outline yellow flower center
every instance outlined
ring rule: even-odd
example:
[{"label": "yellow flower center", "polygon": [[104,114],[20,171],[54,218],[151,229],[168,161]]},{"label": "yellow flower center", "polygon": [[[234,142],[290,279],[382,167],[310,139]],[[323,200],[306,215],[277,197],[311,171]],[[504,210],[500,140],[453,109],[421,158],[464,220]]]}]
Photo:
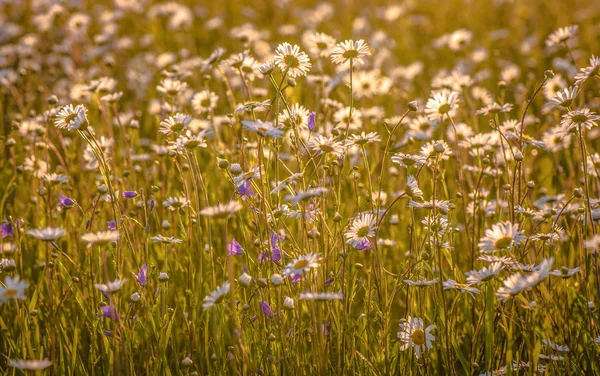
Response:
[{"label": "yellow flower center", "polygon": [[494,246],[498,249],[506,248],[510,246],[512,242],[512,237],[506,236],[495,241]]},{"label": "yellow flower center", "polygon": [[587,116],[586,116],[582,114],[577,114],[573,116],[572,119],[573,122],[578,124],[585,123],[587,120]]},{"label": "yellow flower center", "polygon": [[285,64],[290,68],[297,68],[300,64],[300,63],[297,57],[293,55],[286,55],[283,60],[284,60]]},{"label": "yellow flower center", "polygon": [[321,146],[320,144],[320,149],[325,153],[333,152],[334,150],[335,149],[331,146],[326,144],[322,144]]},{"label": "yellow flower center", "polygon": [[369,227],[362,227],[357,231],[357,235],[361,237],[364,237],[368,235],[369,233]]},{"label": "yellow flower center", "polygon": [[176,131],[180,131],[186,126],[183,123],[179,122],[175,123],[171,126],[171,128],[172,130],[178,132]]},{"label": "yellow flower center", "polygon": [[412,166],[415,162],[416,161],[408,157],[403,159],[403,163],[408,166]]},{"label": "yellow flower center", "polygon": [[415,345],[420,346],[424,344],[425,342],[425,335],[424,331],[420,329],[417,329],[413,331],[411,336],[412,340],[412,341]]},{"label": "yellow flower center", "polygon": [[444,103],[439,107],[438,112],[441,114],[445,114],[449,112],[451,108],[450,104],[446,103]]},{"label": "yellow flower center", "polygon": [[3,296],[5,298],[9,298],[7,299],[14,298],[18,293],[19,292],[15,289],[8,289],[4,291]]},{"label": "yellow flower center", "polygon": [[72,123],[77,116],[77,114],[75,113],[71,113],[73,114],[69,114],[65,119],[65,123],[69,124]]},{"label": "yellow flower center", "polygon": [[349,51],[345,51],[342,56],[346,59],[353,59],[357,57],[358,57],[359,54],[357,50],[347,50]]},{"label": "yellow flower center", "polygon": [[307,266],[310,263],[307,260],[303,259],[302,260],[298,260],[294,265],[294,269],[301,269]]}]

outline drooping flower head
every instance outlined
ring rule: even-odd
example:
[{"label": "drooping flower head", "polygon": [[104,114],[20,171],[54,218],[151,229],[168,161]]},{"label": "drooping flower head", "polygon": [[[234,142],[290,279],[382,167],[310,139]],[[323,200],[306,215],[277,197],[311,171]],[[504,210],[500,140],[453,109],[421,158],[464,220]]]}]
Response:
[{"label": "drooping flower head", "polygon": [[87,124],[87,108],[82,105],[72,106],[74,105],[70,104],[60,108],[58,112],[55,117],[55,126],[60,129],[65,129],[69,131],[73,131],[79,129],[83,126]]}]

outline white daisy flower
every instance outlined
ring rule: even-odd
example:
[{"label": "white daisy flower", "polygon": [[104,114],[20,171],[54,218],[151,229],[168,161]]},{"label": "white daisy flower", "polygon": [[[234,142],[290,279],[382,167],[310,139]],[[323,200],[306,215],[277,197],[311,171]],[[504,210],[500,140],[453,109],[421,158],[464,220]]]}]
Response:
[{"label": "white daisy flower", "polygon": [[183,196],[179,196],[181,197],[169,197],[165,200],[163,201],[162,205],[172,211],[174,211],[188,207],[190,203],[188,199]]},{"label": "white daisy flower", "polygon": [[37,371],[42,370],[51,366],[52,362],[48,359],[38,360],[15,360],[9,359],[7,363],[9,367],[15,368],[28,371]]},{"label": "white daisy flower", "polygon": [[167,244],[178,244],[182,243],[182,240],[173,236],[164,236],[159,234],[155,236],[151,237],[151,240],[156,243]]},{"label": "white daisy flower", "polygon": [[411,154],[397,153],[391,157],[392,162],[399,164],[402,167],[406,167],[406,168],[414,166],[415,167],[419,167],[426,163],[426,158],[418,154]]},{"label": "white daisy flower", "polygon": [[286,265],[282,271],[282,275],[294,279],[295,277],[302,276],[303,273],[308,271],[313,268],[317,268],[321,259],[320,254],[312,253],[307,253],[309,254],[299,256]]},{"label": "white daisy flower", "polygon": [[414,199],[414,198],[421,199],[423,198],[423,194],[422,190],[420,190],[417,179],[412,175],[407,176],[407,181],[405,187],[405,191],[406,195]]},{"label": "white daisy flower", "polygon": [[412,287],[424,287],[432,285],[438,282],[437,279],[429,280],[428,280],[424,278],[420,279],[415,280],[417,281],[408,280],[408,279],[402,281]]},{"label": "white daisy flower", "polygon": [[574,85],[578,86],[582,84],[589,79],[599,74],[600,70],[600,58],[593,55],[592,56],[589,61],[590,65],[579,70],[581,71],[574,76],[575,81]]},{"label": "white daisy flower", "polygon": [[578,30],[578,25],[569,25],[571,26],[562,27],[556,30],[547,37],[546,44],[549,48],[558,44],[564,43],[575,36]]},{"label": "white daisy flower", "polygon": [[404,351],[410,347],[414,347],[416,356],[418,359],[423,352],[433,347],[432,343],[436,338],[430,333],[435,327],[435,325],[430,325],[424,329],[423,319],[408,316],[408,319],[402,321],[399,325],[402,330],[397,335],[398,339],[403,343],[400,347],[400,350]]},{"label": "white daisy flower", "polygon": [[500,262],[493,262],[488,266],[484,267],[478,271],[469,272],[467,280],[467,283],[472,284],[477,284],[488,281],[495,276],[505,268],[504,264]]},{"label": "white daisy flower", "polygon": [[212,217],[225,217],[238,211],[242,209],[242,204],[235,200],[234,200],[224,204],[220,203],[215,206],[206,207],[201,210],[199,214],[203,216]]},{"label": "white daisy flower", "polygon": [[62,228],[58,227],[47,227],[42,229],[32,229],[27,231],[27,234],[36,238],[40,240],[47,241],[52,241],[57,239],[65,235],[66,231]]},{"label": "white daisy flower", "polygon": [[211,91],[206,90],[202,90],[194,95],[192,99],[192,107],[196,113],[201,114],[208,113],[212,111],[216,108],[217,104],[219,98],[217,94]]},{"label": "white daisy flower", "polygon": [[162,121],[161,120],[159,131],[161,133],[168,135],[175,133],[178,133],[187,129],[188,125],[192,122],[193,118],[190,116],[182,113],[178,113],[174,116],[170,116]]},{"label": "white daisy flower", "polygon": [[514,246],[519,244],[527,238],[521,235],[522,233],[517,224],[513,224],[509,222],[500,222],[493,225],[491,229],[487,229],[484,236],[480,240],[478,246],[483,253],[490,253],[495,251],[513,247]]},{"label": "white daisy flower", "polygon": [[308,292],[299,294],[299,300],[324,301],[339,300],[343,300],[343,295],[341,290],[336,293],[326,292]]},{"label": "white daisy flower", "polygon": [[316,58],[320,57],[325,58],[330,56],[336,43],[336,39],[324,33],[315,32],[310,30],[303,33],[302,41],[305,46],[312,57]]},{"label": "white daisy flower", "polygon": [[357,41],[351,40],[347,40],[343,42],[338,43],[333,50],[331,55],[331,59],[334,64],[342,64],[351,60],[353,64],[355,63],[363,64],[363,57],[371,55],[368,45],[362,39]]},{"label": "white daisy flower", "polygon": [[272,122],[268,121],[264,122],[259,119],[255,121],[243,120],[242,123],[245,130],[251,131],[256,133],[264,137],[270,137],[276,139],[282,138],[285,132],[279,128],[274,126]]},{"label": "white daisy flower", "polygon": [[371,213],[361,213],[354,218],[352,223],[344,235],[346,239],[346,243],[357,249],[365,249],[369,247],[371,239],[375,236],[376,230],[376,224],[377,218]]},{"label": "white daisy flower", "polygon": [[445,89],[431,93],[433,94],[428,100],[425,107],[425,112],[430,120],[435,120],[440,119],[447,115],[453,117],[456,115],[456,109],[458,108],[459,98],[459,94],[460,93],[446,89]]},{"label": "white daisy flower", "polygon": [[523,275],[520,273],[515,273],[510,276],[503,282],[503,286],[497,290],[496,294],[501,300],[503,302],[525,290],[533,288],[548,276],[553,262],[553,258],[545,259],[538,265],[534,271],[527,275]]},{"label": "white daisy flower", "polygon": [[446,290],[453,289],[457,290],[461,292],[466,292],[474,298],[474,294],[479,294],[480,292],[478,288],[472,287],[468,284],[465,284],[459,283],[454,280],[443,281],[443,289]]},{"label": "white daisy flower", "polygon": [[3,285],[0,285],[0,303],[6,302],[12,299],[26,300],[25,291],[28,286],[26,282],[22,281],[18,275],[13,276],[15,277],[6,276],[4,280]]},{"label": "white daisy flower", "polygon": [[572,269],[570,269],[566,267],[562,267],[561,269],[554,270],[549,273],[551,275],[565,279],[567,279],[579,272],[581,268],[580,267],[576,267]]},{"label": "white daisy flower", "polygon": [[600,116],[586,108],[583,109],[571,111],[563,115],[560,125],[568,129],[573,130],[577,130],[580,128],[578,127],[590,129],[597,125],[598,120],[600,120]]},{"label": "white daisy flower", "polygon": [[83,126],[87,123],[87,108],[82,105],[78,105],[74,107],[72,104],[70,104],[60,108],[57,114],[56,114],[54,123],[57,128],[61,129],[65,129],[69,131],[77,130]]},{"label": "white daisy flower", "polygon": [[290,202],[294,205],[297,205],[299,202],[315,197],[321,196],[327,193],[329,189],[322,187],[317,187],[313,188],[310,188],[305,191],[298,191],[294,194],[286,195],[283,199]]},{"label": "white daisy flower", "polygon": [[302,76],[306,76],[312,65],[309,58],[305,53],[300,51],[300,47],[297,45],[292,45],[286,42],[277,46],[274,62],[283,72],[287,72],[289,76],[293,78]]},{"label": "white daisy flower", "polygon": [[204,298],[203,309],[205,311],[214,306],[222,301],[224,297],[230,290],[230,281],[226,281],[220,286],[219,286],[207,296]]},{"label": "white daisy flower", "polygon": [[92,233],[87,233],[82,236],[81,239],[91,245],[93,244],[98,245],[104,245],[110,243],[116,242],[119,238],[119,231],[112,231],[103,231]]},{"label": "white daisy flower", "polygon": [[102,292],[107,293],[114,292],[120,290],[123,286],[126,283],[127,279],[118,279],[118,278],[113,281],[109,282],[106,284],[94,284],[94,287]]}]

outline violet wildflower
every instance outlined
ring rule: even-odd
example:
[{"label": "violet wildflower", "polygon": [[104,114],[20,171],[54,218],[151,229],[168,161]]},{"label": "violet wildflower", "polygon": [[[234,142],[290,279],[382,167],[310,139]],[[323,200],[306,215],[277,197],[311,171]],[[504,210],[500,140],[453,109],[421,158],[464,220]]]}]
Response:
[{"label": "violet wildflower", "polygon": [[280,247],[279,249],[278,242],[280,240],[284,240],[280,237],[273,231],[270,232],[271,249],[272,257],[272,261],[277,265],[279,265],[279,261],[280,261],[282,257]]},{"label": "violet wildflower", "polygon": [[139,194],[135,191],[124,191],[122,195],[124,198],[128,199],[136,197]]},{"label": "violet wildflower", "polygon": [[315,117],[316,117],[316,113],[315,112],[311,112],[308,117],[308,120],[307,125],[309,130],[312,131],[314,130],[316,126]]},{"label": "violet wildflower", "polygon": [[227,247],[228,252],[228,256],[233,256],[242,255],[244,252],[244,250],[240,244],[234,239],[233,238],[231,244],[228,244]]},{"label": "violet wildflower", "polygon": [[239,185],[236,189],[236,193],[241,196],[241,199],[244,200],[248,197],[251,197],[256,195],[254,191],[251,188],[251,183],[250,181],[246,181]]},{"label": "violet wildflower", "polygon": [[147,283],[147,264],[143,264],[140,270],[136,276],[134,273],[136,280],[140,286],[145,286]]},{"label": "violet wildflower", "polygon": [[272,312],[271,308],[267,302],[266,301],[262,301],[258,303],[263,312],[267,317],[272,318],[276,316],[276,314]]},{"label": "violet wildflower", "polygon": [[58,194],[59,198],[60,202],[59,202],[58,206],[65,208],[72,208],[75,203],[76,202],[72,199],[68,197],[61,194]]},{"label": "violet wildflower", "polygon": [[106,317],[110,318],[114,320],[119,320],[119,316],[112,302],[109,305],[101,307],[101,315],[98,317]]},{"label": "violet wildflower", "polygon": [[13,227],[11,223],[7,221],[5,221],[0,227],[1,238],[3,239],[7,237],[13,237],[14,235]]}]

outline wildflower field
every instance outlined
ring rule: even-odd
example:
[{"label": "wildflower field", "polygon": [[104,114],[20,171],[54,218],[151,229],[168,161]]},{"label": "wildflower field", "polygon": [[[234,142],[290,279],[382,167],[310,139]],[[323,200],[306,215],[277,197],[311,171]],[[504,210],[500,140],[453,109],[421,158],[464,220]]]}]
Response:
[{"label": "wildflower field", "polygon": [[316,1],[0,0],[0,374],[115,375],[600,375],[600,2],[579,0]]}]

